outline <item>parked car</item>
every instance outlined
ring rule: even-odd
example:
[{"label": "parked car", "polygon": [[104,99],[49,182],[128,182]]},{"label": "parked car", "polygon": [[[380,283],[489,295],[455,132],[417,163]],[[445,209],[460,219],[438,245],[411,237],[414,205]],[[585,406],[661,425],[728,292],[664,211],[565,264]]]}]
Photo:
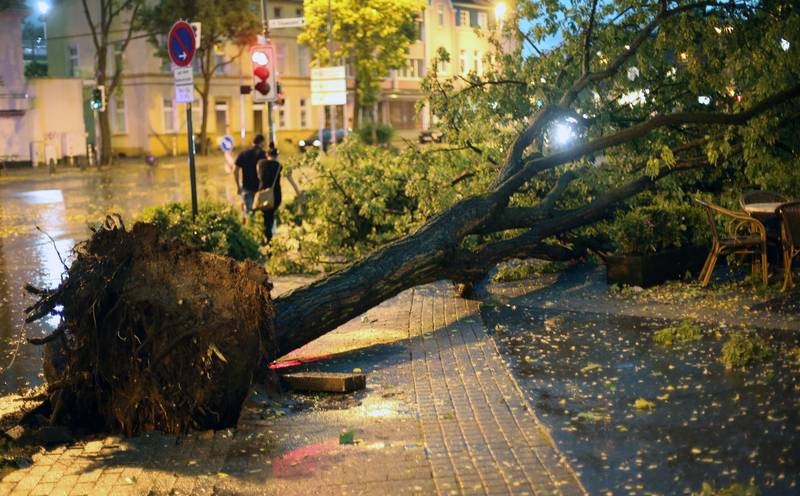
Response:
[{"label": "parked car", "polygon": [[[310,147],[315,147],[326,151],[332,142],[332,136],[331,129],[322,129],[322,141],[320,141],[320,130],[316,131],[306,139],[302,139],[298,141],[298,146],[301,153]],[[337,144],[345,139],[346,133],[344,129],[336,129],[335,134]]]},{"label": "parked car", "polygon": [[419,143],[422,144],[430,143],[434,142],[439,143],[443,142],[444,136],[444,132],[436,130],[424,130],[419,133]]}]

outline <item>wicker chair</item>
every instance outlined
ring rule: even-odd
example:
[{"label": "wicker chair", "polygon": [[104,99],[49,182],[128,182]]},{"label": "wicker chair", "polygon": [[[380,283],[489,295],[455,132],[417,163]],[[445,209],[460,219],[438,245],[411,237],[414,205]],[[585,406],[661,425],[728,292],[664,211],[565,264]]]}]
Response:
[{"label": "wicker chair", "polygon": [[[766,248],[766,231],[764,226],[761,222],[745,213],[734,211],[696,199],[699,204],[705,208],[712,235],[712,247],[699,277],[702,288],[708,284],[719,256],[732,253],[753,255],[753,275],[758,273],[759,254],[763,284],[768,284]],[[724,217],[727,237],[720,236],[715,219],[715,214]]]},{"label": "wicker chair", "polygon": [[781,220],[781,235],[783,252],[784,280],[783,291],[794,286],[792,278],[792,266],[793,258],[800,253],[800,202],[790,202],[779,206],[777,210]]}]

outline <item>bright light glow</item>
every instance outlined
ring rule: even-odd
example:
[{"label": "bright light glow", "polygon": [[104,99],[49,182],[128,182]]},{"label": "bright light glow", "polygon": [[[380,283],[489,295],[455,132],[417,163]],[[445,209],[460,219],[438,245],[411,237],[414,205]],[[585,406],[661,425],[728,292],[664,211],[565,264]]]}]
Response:
[{"label": "bright light glow", "polygon": [[791,45],[789,41],[785,39],[781,38],[780,40],[780,44],[781,48],[785,51],[788,51]]},{"label": "bright light glow", "polygon": [[703,105],[709,105],[711,102],[711,98],[708,96],[699,96],[698,98],[698,102]]},{"label": "bright light glow", "polygon": [[49,11],[51,7],[51,5],[47,2],[41,0],[37,2],[37,8],[39,12],[43,15],[46,15]]},{"label": "bright light glow", "polygon": [[714,29],[717,34],[721,34],[722,33],[722,29],[719,27],[714,27]]},{"label": "bright light glow", "polygon": [[269,62],[267,56],[264,52],[256,51],[252,53],[251,58],[252,62],[253,62],[259,65],[265,65]]},{"label": "bright light glow", "polygon": [[313,146],[316,147],[320,147],[321,145],[321,143],[319,139],[315,139],[313,142]]},{"label": "bright light glow", "polygon": [[574,138],[574,133],[572,127],[568,124],[564,122],[558,122],[553,125],[551,132],[553,143],[558,146],[564,146],[570,143]]},{"label": "bright light glow", "polygon": [[505,16],[507,9],[507,5],[503,2],[498,2],[495,7],[495,12],[496,18],[498,21],[502,20]]}]

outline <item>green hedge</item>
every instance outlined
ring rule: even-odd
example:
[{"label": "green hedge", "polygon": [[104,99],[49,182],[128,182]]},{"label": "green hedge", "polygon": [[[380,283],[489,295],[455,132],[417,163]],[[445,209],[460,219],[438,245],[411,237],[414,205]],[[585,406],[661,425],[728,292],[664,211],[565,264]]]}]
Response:
[{"label": "green hedge", "polygon": [[198,206],[198,215],[196,221],[192,222],[191,205],[184,203],[172,203],[147,209],[142,214],[140,220],[154,224],[162,231],[202,250],[228,256],[238,260],[260,260],[261,256],[259,251],[261,231],[253,227],[258,221],[251,223],[246,227],[242,224],[240,214],[234,207],[226,203],[214,201],[201,201]]}]

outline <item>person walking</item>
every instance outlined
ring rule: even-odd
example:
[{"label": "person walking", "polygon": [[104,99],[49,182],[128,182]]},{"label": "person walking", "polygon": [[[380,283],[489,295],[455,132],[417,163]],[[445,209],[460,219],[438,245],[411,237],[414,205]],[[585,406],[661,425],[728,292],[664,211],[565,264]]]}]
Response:
[{"label": "person walking", "polygon": [[281,203],[282,197],[280,179],[280,172],[281,166],[277,159],[278,152],[276,148],[271,148],[268,153],[268,158],[264,160],[260,160],[257,165],[257,171],[259,182],[259,190],[273,188],[274,200],[274,208],[262,210],[264,218],[264,233],[266,237],[267,244],[269,244],[273,236],[273,228],[275,221],[275,215],[277,210]]},{"label": "person walking", "polygon": [[[252,147],[239,153],[235,161],[234,177],[237,189],[237,194],[241,195],[245,207],[245,211],[248,215],[252,213],[253,201],[256,192],[259,188],[259,181],[257,167],[259,161],[266,158],[266,154],[263,148],[265,140],[264,135],[258,134],[254,138]],[[240,183],[240,173],[242,178]]]}]

